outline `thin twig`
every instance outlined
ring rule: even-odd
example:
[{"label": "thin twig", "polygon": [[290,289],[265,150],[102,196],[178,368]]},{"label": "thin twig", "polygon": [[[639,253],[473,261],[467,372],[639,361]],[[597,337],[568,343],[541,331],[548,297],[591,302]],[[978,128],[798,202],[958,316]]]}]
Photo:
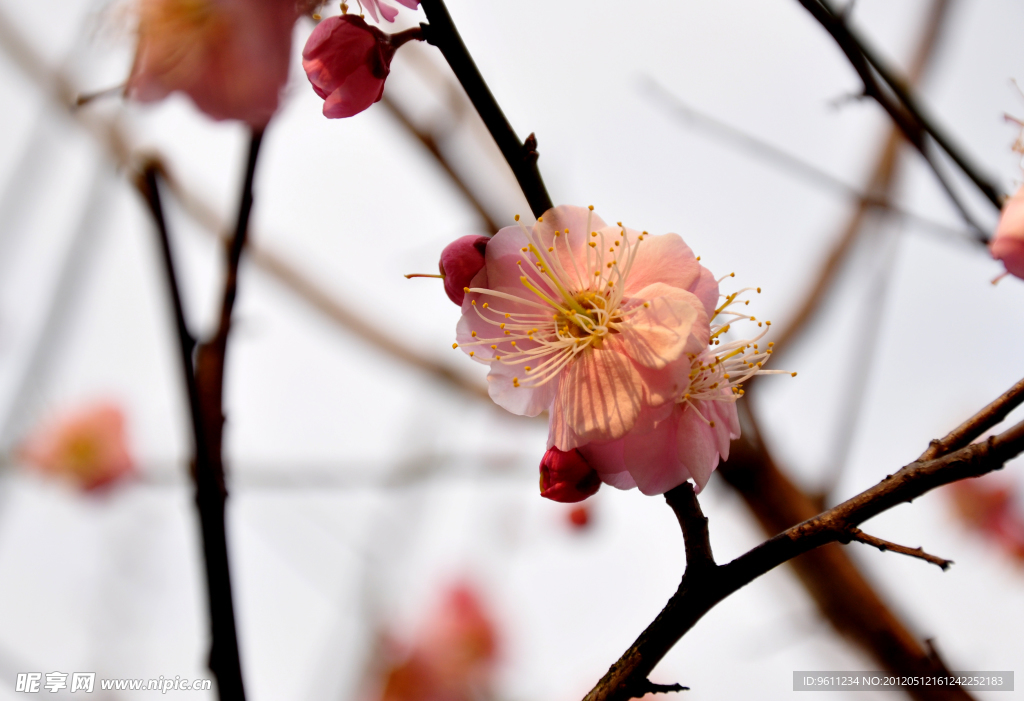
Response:
[{"label": "thin twig", "polygon": [[520,141],[485,82],[461,38],[442,0],[421,0],[421,5],[430,24],[421,25],[427,42],[438,47],[452,69],[514,174],[530,206],[534,216],[538,217],[553,206],[537,167],[536,141],[532,134],[525,143]]},{"label": "thin twig", "polygon": [[[971,214],[963,208],[959,199],[950,188],[942,173],[937,170],[935,162],[927,147],[929,134],[937,142],[998,210],[1001,206],[1001,194],[997,188],[980,176],[954,148],[952,152],[945,147],[953,145],[944,137],[940,142],[928,128],[933,125],[915,110],[916,103],[907,104],[902,101],[895,86],[888,86],[897,93],[896,97],[885,90],[878,80],[875,67],[865,54],[862,42],[851,32],[842,16],[838,14],[823,0],[798,0],[834,39],[862,80],[865,95],[875,100],[887,113],[934,170],[937,178],[967,222],[974,223]],[[902,87],[902,94],[908,94],[908,88]]]},{"label": "thin twig", "polygon": [[944,571],[955,562],[924,552],[922,547],[910,548],[866,534],[857,527],[850,530],[850,539],[875,547],[883,552],[890,551],[903,554],[920,559],[938,566]]},{"label": "thin twig", "polygon": [[678,590],[655,620],[588,694],[584,701],[621,701],[634,697],[633,690],[686,632],[712,608],[734,592],[781,564],[822,545],[847,539],[852,529],[869,519],[900,504],[909,502],[936,488],[958,480],[982,475],[1002,467],[1004,463],[1024,450],[1024,421],[1005,432],[982,443],[973,444],[935,460],[911,463],[873,487],[845,502],[770,539],[727,564],[703,570],[700,576],[684,576]]},{"label": "thin twig", "polygon": [[875,208],[885,210],[923,229],[948,237],[952,236],[974,242],[978,241],[975,232],[953,227],[907,210],[892,202],[887,190],[873,186],[876,178],[872,177],[867,189],[859,189],[816,166],[789,153],[770,143],[684,103],[680,98],[666,89],[650,77],[645,77],[642,85],[647,93],[657,99],[658,103],[689,126],[696,127],[730,145],[775,167],[789,172],[810,185],[839,194],[854,200],[858,203],[858,211]]},{"label": "thin twig", "polygon": [[932,440],[927,450],[918,458],[919,462],[935,459],[967,445],[988,430],[1003,421],[1009,413],[1024,401],[1024,378],[999,397],[941,439]]}]

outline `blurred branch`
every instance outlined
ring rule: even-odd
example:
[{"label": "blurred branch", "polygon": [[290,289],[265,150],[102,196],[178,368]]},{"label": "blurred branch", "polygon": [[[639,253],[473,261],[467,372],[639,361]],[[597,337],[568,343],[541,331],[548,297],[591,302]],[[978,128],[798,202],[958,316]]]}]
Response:
[{"label": "blurred branch", "polygon": [[[185,318],[157,179],[159,167],[155,162],[148,162],[135,183],[147,201],[156,224],[168,290],[172,303],[179,345],[179,357],[187,391],[194,444],[194,456],[192,468],[196,505],[199,512],[206,574],[211,636],[209,667],[217,679],[219,698],[244,701],[244,691],[241,673],[231,587],[224,518],[227,492],[224,486],[221,444],[223,417],[219,406],[212,405],[214,393],[209,384],[214,378],[209,370],[204,371],[206,386],[201,386],[199,369],[193,366],[194,337],[189,332]],[[247,177],[247,182],[251,187],[251,177]],[[211,418],[211,411],[218,412]]]},{"label": "blurred branch", "polygon": [[[786,530],[725,565],[706,565],[693,572],[688,566],[677,591],[659,615],[586,697],[585,701],[621,701],[636,697],[635,692],[654,667],[684,634],[708,611],[731,594],[781,564],[823,545],[850,540],[861,523],[900,504],[909,502],[938,487],[969,477],[976,477],[1001,468],[1006,461],[1024,451],[1024,421],[984,442],[969,445],[940,458],[909,464],[871,488],[833,508]],[[918,698],[970,698],[960,687],[937,687],[926,692],[916,688],[909,691]],[[926,654],[916,665],[902,668],[903,673],[940,674],[947,672],[933,656]]]},{"label": "blurred branch", "polygon": [[496,233],[500,227],[492,218],[480,200],[473,192],[465,181],[454,168],[439,146],[437,138],[434,132],[421,129],[414,124],[409,114],[385,93],[380,102],[412,136],[416,138],[420,143],[432,156],[481,219],[484,226],[490,234]]},{"label": "blurred branch", "polygon": [[421,25],[427,42],[437,47],[449,64],[476,110],[487,127],[506,161],[511,168],[536,218],[553,206],[536,164],[537,158],[535,137],[531,134],[524,143],[520,141],[485,82],[461,38],[442,0],[421,0],[421,5],[430,24]]},{"label": "blurred branch", "polygon": [[857,201],[859,210],[880,209],[885,210],[923,229],[948,236],[954,236],[976,242],[977,238],[973,232],[949,226],[907,210],[892,202],[887,190],[875,187],[873,183],[863,190],[857,188],[810,163],[799,158],[757,137],[698,110],[685,103],[651,78],[647,76],[643,83],[645,90],[682,122],[720,139],[724,142],[781,170],[785,170],[815,187],[831,191]]},{"label": "blurred branch", "polygon": [[[834,39],[862,80],[865,95],[874,99],[890,116],[910,142],[915,146],[931,167],[953,201],[969,223],[971,217],[948,184],[929,151],[927,137],[931,137],[975,185],[996,209],[1000,209],[1004,194],[977,170],[967,158],[921,109],[920,105],[903,79],[881,62],[877,54],[866,46],[863,40],[848,27],[845,16],[835,11],[826,0],[798,0]],[[888,92],[879,81],[878,77],[888,86]]]},{"label": "blurred branch", "polygon": [[[834,284],[843,262],[849,254],[864,228],[868,213],[872,206],[871,197],[888,201],[894,185],[902,133],[897,125],[890,129],[877,157],[865,190],[867,196],[860,197],[854,210],[826,258],[808,292],[804,294],[802,305],[776,336],[776,354],[787,352],[791,342],[802,334],[811,320],[815,316]],[[948,15],[950,0],[937,0],[932,6],[925,23],[925,28],[912,58],[908,78],[915,83],[921,79],[936,48],[943,24]]]}]

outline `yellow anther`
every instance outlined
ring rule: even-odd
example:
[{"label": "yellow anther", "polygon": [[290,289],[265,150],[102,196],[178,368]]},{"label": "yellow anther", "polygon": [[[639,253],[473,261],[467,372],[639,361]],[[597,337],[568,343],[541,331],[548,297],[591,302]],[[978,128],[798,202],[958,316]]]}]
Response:
[{"label": "yellow anther", "polygon": [[468,287],[464,287],[464,291],[465,293],[469,293],[470,292],[470,288]]},{"label": "yellow anther", "polygon": [[729,275],[729,277],[735,277],[735,273],[733,272],[732,271]]},{"label": "yellow anther", "polygon": [[771,322],[767,320],[765,322],[766,326],[770,326],[771,324]]},{"label": "yellow anther", "polygon": [[497,355],[495,356],[496,360],[501,360],[501,356],[499,355]]},{"label": "yellow anther", "polygon": [[697,259],[695,260],[699,262],[701,259],[700,255],[695,258]]},{"label": "yellow anther", "polygon": [[768,345],[770,347],[774,346],[775,344],[775,342],[769,342]]},{"label": "yellow anther", "polygon": [[511,341],[511,345],[513,346],[516,346],[516,341]]},{"label": "yellow anther", "polygon": [[458,343],[453,343],[452,346],[453,350],[454,349],[458,348]]},{"label": "yellow anther", "polygon": [[614,244],[615,246],[619,246],[620,245],[620,241],[615,241]]},{"label": "yellow anther", "polygon": [[477,303],[476,300],[471,300],[471,304],[472,306],[476,306]]},{"label": "yellow anther", "polygon": [[476,356],[475,355],[475,351],[470,351],[469,353],[470,357]]},{"label": "yellow anther", "polygon": [[321,15],[317,13],[313,13],[312,18],[316,21],[320,21],[321,19]]},{"label": "yellow anther", "polygon": [[648,302],[644,302],[643,304],[644,308],[648,308],[650,307],[650,303]]},{"label": "yellow anther", "polygon": [[489,303],[486,302],[481,306],[485,309],[487,309],[489,307]]},{"label": "yellow anther", "polygon": [[525,247],[521,248],[522,253],[523,252],[528,252],[528,247]]},{"label": "yellow anther", "polygon": [[548,250],[548,252],[552,252],[554,251],[554,247],[549,247]]},{"label": "yellow anther", "polygon": [[517,377],[514,377],[513,380],[513,386],[518,388],[519,386],[519,381]]},{"label": "yellow anther", "polygon": [[594,209],[594,206],[592,205],[588,205],[588,209],[591,211],[595,210]]},{"label": "yellow anther", "polygon": [[792,372],[791,375],[791,377],[795,377],[797,376],[797,372]]},{"label": "yellow anther", "polygon": [[476,337],[477,336],[477,332],[473,331],[472,330],[471,335],[472,337]]},{"label": "yellow anther", "polygon": [[497,345],[492,345],[490,346],[492,350],[496,350],[497,349]]},{"label": "yellow anther", "polygon": [[[506,325],[504,322],[499,325],[499,328],[504,329]],[[756,349],[756,344],[755,347]]]},{"label": "yellow anther", "polygon": [[607,264],[606,267],[610,269],[613,267],[613,263],[611,262]]},{"label": "yellow anther", "polygon": [[596,248],[596,242],[592,241],[588,243],[590,246]]},{"label": "yellow anther", "polygon": [[541,216],[542,217],[538,217],[538,222],[543,222],[543,217]]},{"label": "yellow anther", "polygon": [[506,313],[505,316],[505,318],[510,318],[510,313]]},{"label": "yellow anther", "polygon": [[599,277],[600,275],[600,271],[595,271],[594,274],[595,277]]},{"label": "yellow anther", "polygon": [[714,428],[715,427],[715,423],[714,421],[710,421],[709,423],[710,427]]},{"label": "yellow anther", "polygon": [[597,232],[596,231],[592,231],[591,234],[592,237],[596,237],[597,236]]},{"label": "yellow anther", "polygon": [[615,223],[617,223],[617,226],[622,227],[623,225],[621,221]]},{"label": "yellow anther", "polygon": [[507,331],[504,331],[504,335],[506,336],[510,336],[511,335],[509,331],[505,330]]},{"label": "yellow anther", "polygon": [[525,370],[526,372],[530,372],[532,368],[530,367],[532,366],[525,366]]},{"label": "yellow anther", "polygon": [[758,287],[756,288],[756,292],[760,294],[761,293],[761,289],[762,288]]},{"label": "yellow anther", "polygon": [[615,248],[611,247],[609,248],[609,252],[610,252],[614,253],[614,249]]},{"label": "yellow anther", "polygon": [[608,287],[612,287],[614,284],[614,282],[612,281],[608,281]]},{"label": "yellow anther", "polygon": [[520,216],[521,215],[517,214],[513,216],[515,221],[519,221],[520,220]]}]

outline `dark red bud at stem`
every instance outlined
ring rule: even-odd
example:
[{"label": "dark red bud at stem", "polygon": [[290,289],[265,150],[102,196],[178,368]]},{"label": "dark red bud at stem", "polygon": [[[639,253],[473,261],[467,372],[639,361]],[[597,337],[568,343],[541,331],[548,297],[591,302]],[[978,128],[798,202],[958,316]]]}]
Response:
[{"label": "dark red bud at stem", "polygon": [[601,484],[600,476],[587,462],[578,450],[564,451],[552,447],[545,454],[540,465],[540,484],[541,496],[561,503],[573,503],[581,501],[597,492]]},{"label": "dark red bud at stem", "polygon": [[465,296],[465,290],[476,275],[484,268],[486,246],[490,239],[484,236],[467,235],[456,240],[447,246],[442,252],[439,263],[439,270],[444,279],[445,290],[450,299],[456,304],[461,306]]}]

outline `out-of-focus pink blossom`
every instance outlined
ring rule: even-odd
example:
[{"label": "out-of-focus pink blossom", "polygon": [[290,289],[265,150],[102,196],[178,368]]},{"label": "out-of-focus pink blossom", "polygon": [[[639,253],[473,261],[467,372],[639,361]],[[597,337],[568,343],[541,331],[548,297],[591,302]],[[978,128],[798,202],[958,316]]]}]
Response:
[{"label": "out-of-focus pink blossom", "polygon": [[540,464],[540,486],[541,496],[561,503],[573,503],[581,501],[597,492],[601,484],[600,476],[587,462],[578,449],[563,451],[553,446],[547,450]]},{"label": "out-of-focus pink blossom", "polygon": [[461,306],[464,300],[466,288],[484,266],[486,248],[490,239],[485,236],[466,235],[451,243],[442,251],[439,263],[439,270],[444,279],[444,287],[447,295],[454,303]]},{"label": "out-of-focus pink blossom", "polygon": [[426,622],[407,657],[387,670],[380,699],[384,701],[471,701],[486,697],[490,689],[497,648],[497,639],[493,625],[474,591],[465,584],[459,584],[448,591],[441,605]]},{"label": "out-of-focus pink blossom", "polygon": [[61,416],[41,427],[28,438],[18,451],[19,457],[43,472],[67,479],[85,490],[93,490],[132,474],[134,468],[127,446],[123,414],[117,406],[107,403],[98,403]]},{"label": "out-of-focus pink blossom", "polygon": [[239,119],[258,129],[264,127],[278,107],[279,93],[287,79],[293,26],[298,13],[297,0],[139,0],[138,43],[133,67],[127,85],[127,95],[141,102],[159,101],[176,90],[188,95],[200,110],[215,119]]},{"label": "out-of-focus pink blossom", "polygon": [[1000,220],[994,237],[990,245],[990,251],[993,258],[1000,260],[1004,263],[1007,272],[1019,278],[1024,279],[1024,187],[1021,187],[1003,206]]},{"label": "out-of-focus pink blossom", "polygon": [[621,489],[637,487],[645,494],[660,494],[692,477],[701,489],[740,431],[734,404],[742,392],[738,385],[761,370],[772,349],[757,346],[769,322],[757,322],[764,330],[756,338],[724,342],[734,319],[757,320],[735,310],[746,290],[719,299],[718,283],[677,234],[653,236],[618,225],[609,227],[588,209],[562,206],[548,211],[531,230],[521,226],[504,228],[487,244],[484,267],[469,285],[457,331],[457,344],[475,360],[489,364],[489,394],[496,403],[516,414],[534,416],[546,410],[550,413],[548,447],[567,452],[576,447],[604,482]]},{"label": "out-of-focus pink blossom", "polygon": [[995,482],[990,478],[976,478],[958,481],[950,485],[948,489],[956,514],[964,524],[993,542],[1005,552],[1020,562],[1024,564],[1024,514],[1015,502],[1012,486]]},{"label": "out-of-focus pink blossom", "polygon": [[394,53],[406,41],[420,36],[418,28],[393,35],[385,34],[375,27],[369,26],[360,16],[345,14],[325,19],[319,23],[310,36],[303,51],[303,67],[314,90],[324,101],[323,114],[329,118],[344,118],[360,113],[381,98]]},{"label": "out-of-focus pink blossom", "polygon": [[[378,20],[378,10],[382,18],[389,22],[393,22],[398,13],[397,9],[382,0],[363,0],[363,6],[376,23]],[[419,0],[394,0],[398,3],[410,9],[416,9],[419,4]]]}]

